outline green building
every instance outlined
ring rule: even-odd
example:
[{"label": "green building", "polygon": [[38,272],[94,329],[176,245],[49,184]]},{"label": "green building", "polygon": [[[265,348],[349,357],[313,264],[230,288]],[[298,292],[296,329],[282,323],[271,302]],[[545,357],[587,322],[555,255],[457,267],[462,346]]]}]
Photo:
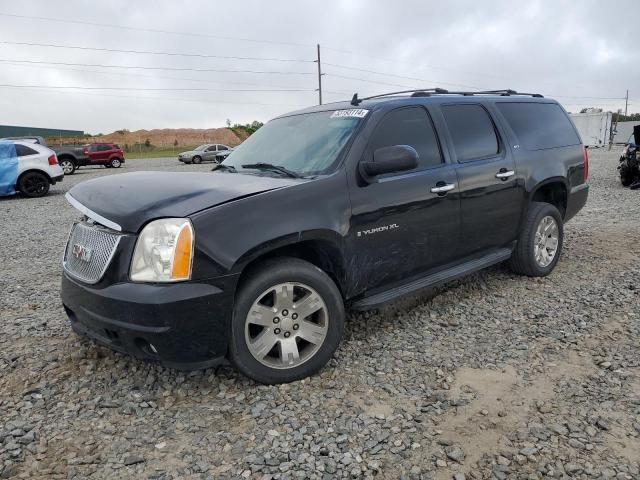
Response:
[{"label": "green building", "polygon": [[0,125],[0,138],[22,136],[38,136],[46,138],[82,137],[84,135],[84,131],[74,130],[67,130],[51,128],[24,127],[18,126]]}]

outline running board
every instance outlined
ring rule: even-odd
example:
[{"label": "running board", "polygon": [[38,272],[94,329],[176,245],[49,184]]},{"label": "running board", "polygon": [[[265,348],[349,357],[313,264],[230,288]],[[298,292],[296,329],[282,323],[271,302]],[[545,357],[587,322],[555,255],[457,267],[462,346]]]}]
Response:
[{"label": "running board", "polygon": [[489,253],[483,256],[420,278],[410,282],[370,296],[357,301],[351,305],[351,309],[356,310],[369,310],[383,305],[426,288],[433,287],[446,282],[452,281],[459,278],[493,265],[504,261],[510,258],[512,254],[512,250],[508,248],[501,248],[493,250]]}]

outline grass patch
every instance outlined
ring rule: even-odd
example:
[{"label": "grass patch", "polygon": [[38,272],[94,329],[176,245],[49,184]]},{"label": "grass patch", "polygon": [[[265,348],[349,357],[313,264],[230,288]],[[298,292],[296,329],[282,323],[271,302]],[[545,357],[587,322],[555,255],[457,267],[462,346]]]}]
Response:
[{"label": "grass patch", "polygon": [[125,158],[128,159],[153,158],[168,157],[177,157],[178,153],[192,150],[199,145],[195,145],[193,146],[184,146],[164,148],[149,147],[141,146],[141,149],[136,146],[132,146],[128,152],[125,152]]}]

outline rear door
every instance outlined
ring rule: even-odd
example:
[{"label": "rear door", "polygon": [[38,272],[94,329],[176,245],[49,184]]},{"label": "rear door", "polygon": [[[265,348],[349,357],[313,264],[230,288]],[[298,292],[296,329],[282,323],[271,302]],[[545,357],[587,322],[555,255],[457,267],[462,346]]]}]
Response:
[{"label": "rear door", "polygon": [[456,159],[460,194],[461,232],[460,253],[464,255],[506,245],[516,239],[524,197],[524,187],[518,180],[515,162],[487,108],[483,105],[471,103],[443,104],[441,110],[448,133],[447,137],[451,156]]},{"label": "rear door", "polygon": [[347,241],[348,258],[352,259],[349,266],[350,282],[358,293],[400,281],[445,264],[455,258],[459,232],[459,202],[457,192],[456,166],[446,162],[438,141],[430,115],[423,106],[399,107],[387,113],[374,129],[363,157],[370,160],[375,149],[395,145],[409,145],[417,150],[419,157],[419,166],[415,170],[377,176],[377,182],[369,184],[361,183],[351,188],[352,214],[350,229]]}]

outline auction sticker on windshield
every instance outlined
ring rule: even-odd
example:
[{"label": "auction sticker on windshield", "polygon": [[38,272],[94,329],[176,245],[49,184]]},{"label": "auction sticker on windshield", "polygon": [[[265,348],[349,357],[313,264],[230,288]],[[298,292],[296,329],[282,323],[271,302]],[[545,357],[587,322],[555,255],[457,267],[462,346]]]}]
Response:
[{"label": "auction sticker on windshield", "polygon": [[338,110],[334,111],[330,118],[343,118],[347,117],[364,118],[367,114],[369,110],[363,109],[350,109],[346,110]]}]

